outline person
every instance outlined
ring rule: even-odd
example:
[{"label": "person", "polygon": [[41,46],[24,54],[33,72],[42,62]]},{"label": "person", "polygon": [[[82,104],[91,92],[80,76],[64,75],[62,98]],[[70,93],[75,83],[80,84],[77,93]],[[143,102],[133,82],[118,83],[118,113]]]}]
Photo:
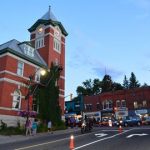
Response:
[{"label": "person", "polygon": [[49,119],[47,126],[48,128],[48,132],[54,133],[52,131],[52,123]]},{"label": "person", "polygon": [[26,137],[28,134],[28,132],[30,136],[31,134],[31,130],[32,126],[31,121],[30,119],[27,119],[25,124],[26,132]]},{"label": "person", "polygon": [[32,124],[32,134],[33,136],[36,135],[37,131],[37,120],[35,119]]},{"label": "person", "polygon": [[3,129],[5,129],[7,126],[8,125],[1,120],[1,124],[0,128]]}]

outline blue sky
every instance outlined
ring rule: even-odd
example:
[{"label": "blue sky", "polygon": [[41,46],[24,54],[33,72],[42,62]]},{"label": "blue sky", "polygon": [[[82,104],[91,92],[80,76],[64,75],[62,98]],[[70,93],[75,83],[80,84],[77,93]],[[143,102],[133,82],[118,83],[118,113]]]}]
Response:
[{"label": "blue sky", "polygon": [[111,76],[113,81],[122,83],[125,74],[129,79],[131,72],[134,72],[137,78],[141,84],[146,83],[150,84],[150,37],[150,0],[84,0],[20,0],[1,0],[0,9],[0,17],[1,21],[0,26],[0,44],[8,41],[14,39],[21,41],[29,40],[29,33],[27,29],[38,19],[42,17],[48,10],[48,6],[51,5],[52,11],[58,20],[61,21],[69,34],[66,39],[66,86],[65,95],[72,93],[76,95],[76,87],[83,84],[81,83],[87,79],[92,79],[99,78],[101,81],[105,73],[105,72]]}]

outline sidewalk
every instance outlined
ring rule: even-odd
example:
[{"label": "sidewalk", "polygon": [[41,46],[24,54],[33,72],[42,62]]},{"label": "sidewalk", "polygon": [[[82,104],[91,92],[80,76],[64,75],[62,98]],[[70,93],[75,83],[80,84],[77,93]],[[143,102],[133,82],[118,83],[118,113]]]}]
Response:
[{"label": "sidewalk", "polygon": [[[35,138],[39,137],[44,136],[50,135],[52,133],[43,132],[45,133],[38,133],[34,136],[27,135],[29,136],[21,135],[16,135],[6,136],[0,135],[0,144],[10,143],[18,141],[22,141]],[[74,129],[69,128],[65,130],[60,130],[54,131],[52,135],[65,134],[63,133],[75,132],[79,130],[81,128],[72,128]]]}]

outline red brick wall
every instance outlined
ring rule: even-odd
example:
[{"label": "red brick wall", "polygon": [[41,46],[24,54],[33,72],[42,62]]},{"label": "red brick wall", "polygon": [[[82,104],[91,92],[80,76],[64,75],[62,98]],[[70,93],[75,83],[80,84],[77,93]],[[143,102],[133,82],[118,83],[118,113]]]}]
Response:
[{"label": "red brick wall", "polygon": [[113,102],[113,107],[116,107],[116,101],[119,100],[126,100],[126,105],[129,110],[133,110],[134,108],[134,101],[137,101],[139,105],[140,104],[142,104],[144,99],[145,100],[147,101],[147,107],[143,107],[146,108],[150,108],[150,87],[146,87],[144,88],[138,88],[131,90],[124,90],[112,92],[101,93],[100,95],[90,96],[84,96],[84,104],[92,104],[92,110],[90,111],[97,111],[96,105],[99,101],[101,108],[99,109],[102,109],[102,101],[107,100],[112,100]]}]

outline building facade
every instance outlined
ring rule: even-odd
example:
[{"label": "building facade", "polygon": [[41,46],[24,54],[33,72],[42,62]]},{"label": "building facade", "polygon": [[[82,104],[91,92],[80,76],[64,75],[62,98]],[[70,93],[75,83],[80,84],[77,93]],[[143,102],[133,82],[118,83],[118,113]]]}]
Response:
[{"label": "building facade", "polygon": [[117,118],[115,119],[121,118],[125,116],[132,115],[140,115],[138,116],[143,117],[146,115],[150,115],[150,87],[142,87],[140,88],[130,89],[115,91],[110,92],[102,93],[98,95],[92,96],[84,96],[84,110],[85,114],[94,114],[98,112],[100,113],[100,119],[105,118]]},{"label": "building facade", "polygon": [[99,120],[103,120],[103,118],[113,118],[117,119],[130,115],[134,116],[135,115],[139,115],[141,118],[147,115],[150,115],[150,87],[142,87],[140,88],[128,89],[116,91],[102,93],[98,95],[86,96],[81,96],[81,95],[77,98],[76,98],[71,101],[65,102],[67,113],[69,112],[71,113],[72,112],[78,114],[80,110],[80,114],[89,116],[90,117],[94,117]]},{"label": "building facade", "polygon": [[[1,88],[0,95],[0,119],[7,123],[9,125],[15,125],[19,121],[25,119],[19,116],[18,117],[18,112],[22,110],[26,110],[28,106],[27,107],[27,103],[26,96],[28,92],[28,84],[30,80],[30,75],[34,76],[34,82],[40,82],[40,74],[39,70],[43,68],[50,68],[52,63],[57,66],[61,66],[63,69],[61,72],[60,80],[58,82],[59,87],[60,91],[59,96],[59,104],[62,111],[62,116],[64,113],[64,105],[65,83],[65,39],[68,34],[63,26],[60,21],[58,21],[49,8],[48,12],[47,12],[31,26],[28,30],[30,33],[30,41],[19,42],[18,40],[14,39],[0,45],[0,90]],[[31,110],[38,111],[38,107],[33,101]],[[33,109],[36,108],[36,110]]]}]

